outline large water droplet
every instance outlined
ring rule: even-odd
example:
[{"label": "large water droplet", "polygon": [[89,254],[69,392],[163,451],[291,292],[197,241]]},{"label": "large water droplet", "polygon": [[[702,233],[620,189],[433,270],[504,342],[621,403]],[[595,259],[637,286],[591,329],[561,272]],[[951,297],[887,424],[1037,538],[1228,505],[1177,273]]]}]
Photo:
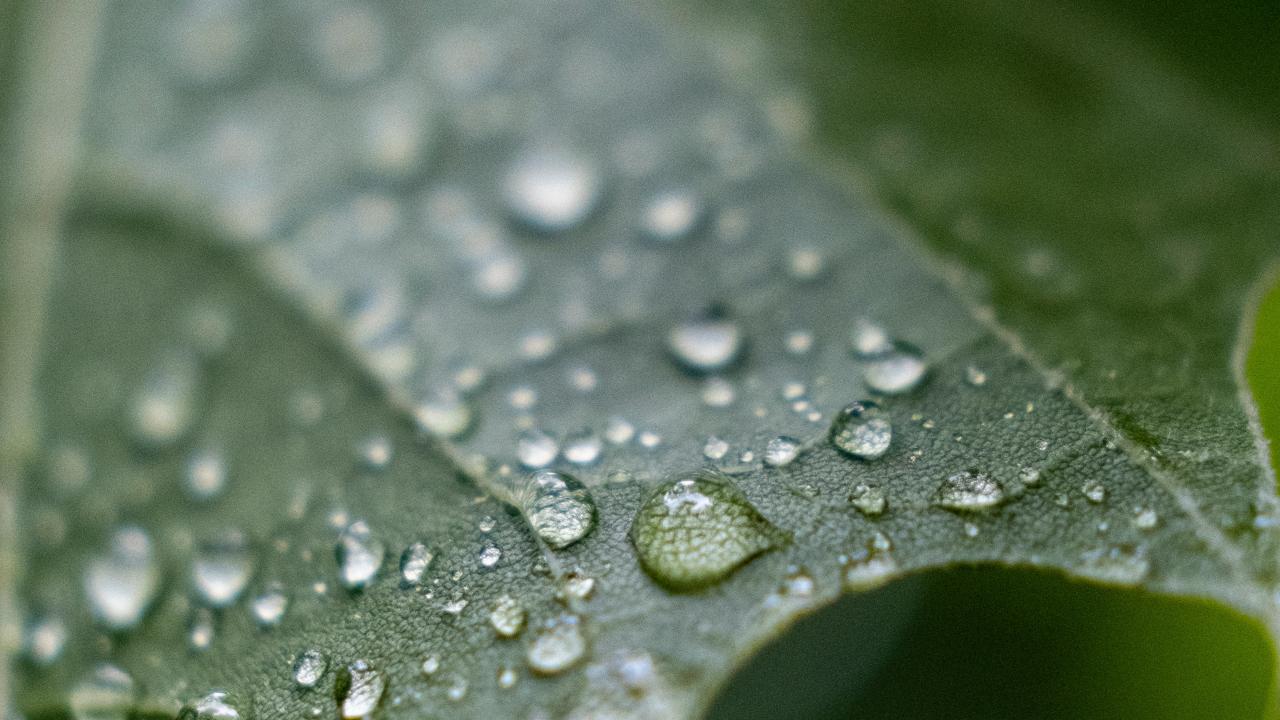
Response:
[{"label": "large water droplet", "polygon": [[936,504],[942,507],[954,510],[967,511],[986,509],[1000,504],[1004,498],[1004,492],[999,482],[985,474],[975,471],[967,470],[949,475],[939,487]]},{"label": "large water droplet", "polygon": [[140,621],[154,599],[159,586],[160,571],[150,538],[144,530],[135,526],[125,526],[113,532],[109,552],[90,561],[83,576],[84,589],[91,611],[100,624],[110,629],[119,630],[131,628]]},{"label": "large water droplet", "polygon": [[512,503],[522,514],[530,526],[543,541],[552,548],[561,549],[579,540],[591,531],[595,524],[596,510],[594,502],[587,488],[573,476],[550,470],[541,470],[531,474],[520,482],[513,493]]},{"label": "large water droplet", "polygon": [[514,598],[509,595],[504,594],[493,603],[489,615],[489,621],[495,632],[501,637],[509,638],[518,635],[524,627],[526,614],[522,605]]},{"label": "large water droplet", "polygon": [[508,171],[504,183],[504,193],[508,209],[514,217],[537,231],[549,233],[561,232],[570,229],[586,218],[594,208],[601,191],[602,182],[598,171],[588,160],[564,149],[543,148],[527,151],[515,161]]},{"label": "large water droplet", "polygon": [[243,700],[234,697],[228,692],[221,690],[214,690],[199,699],[185,705],[179,713],[178,720],[239,720],[243,717],[249,717],[249,712]]},{"label": "large water droplet", "polygon": [[339,703],[341,716],[345,720],[354,720],[370,716],[377,708],[385,692],[387,683],[386,678],[378,671],[374,669],[365,660],[357,660],[342,668],[340,672],[335,687],[335,693]]},{"label": "large water droplet", "polygon": [[307,649],[296,660],[293,669],[293,677],[296,684],[304,688],[311,688],[317,685],[327,669],[327,661],[325,657],[318,649]]},{"label": "large water droplet", "polygon": [[526,659],[531,669],[536,673],[544,675],[553,675],[563,672],[571,667],[583,657],[587,648],[586,639],[582,632],[580,618],[572,615],[563,615],[549,621],[541,627],[526,651]]},{"label": "large water droplet", "polygon": [[641,507],[632,523],[630,537],[637,550],[641,565],[657,583],[676,591],[700,588],[723,579],[751,558],[787,542],[789,536],[769,522],[725,476],[712,470],[703,470],[661,486]]},{"label": "large water droplet", "polygon": [[927,365],[920,351],[903,343],[896,343],[892,350],[867,360],[863,368],[863,378],[868,387],[875,392],[887,395],[900,394],[911,391],[921,383],[927,373]]},{"label": "large water droplet", "polygon": [[336,546],[336,556],[339,572],[339,579],[343,586],[350,590],[360,590],[367,586],[375,577],[383,561],[385,554],[385,546],[381,541],[374,538],[367,524],[362,521],[355,521],[342,531]]},{"label": "large water droplet", "polygon": [[730,319],[722,311],[714,310],[705,315],[682,322],[669,331],[667,339],[668,348],[676,360],[686,369],[700,373],[714,372],[726,368],[739,358],[744,342],[743,334],[738,324]]},{"label": "large water droplet", "polygon": [[852,457],[867,460],[872,460],[883,456],[890,446],[892,438],[892,428],[888,415],[873,401],[854,401],[838,412],[832,423],[829,434],[830,441],[838,450]]},{"label": "large water droplet", "polygon": [[104,663],[99,665],[87,676],[75,684],[71,690],[68,699],[72,716],[77,720],[126,720],[135,702],[136,688],[133,678],[122,669],[114,665]]},{"label": "large water droplet", "polygon": [[406,547],[400,557],[400,571],[403,584],[411,586],[419,584],[434,559],[434,553],[422,543],[416,542]]},{"label": "large water droplet", "polygon": [[253,568],[248,541],[240,531],[229,530],[202,544],[192,561],[192,583],[198,597],[208,607],[219,608],[228,606],[236,601],[246,586],[253,572]]}]

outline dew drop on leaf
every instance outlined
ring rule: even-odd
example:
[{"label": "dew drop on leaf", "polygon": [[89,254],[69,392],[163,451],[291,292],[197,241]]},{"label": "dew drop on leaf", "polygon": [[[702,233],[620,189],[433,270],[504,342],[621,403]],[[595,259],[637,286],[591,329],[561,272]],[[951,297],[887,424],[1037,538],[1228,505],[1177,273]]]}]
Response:
[{"label": "dew drop on leaf", "polygon": [[850,504],[867,516],[877,516],[883,513],[887,505],[886,497],[882,489],[859,482],[852,490],[849,496]]},{"label": "dew drop on leaf", "polygon": [[667,338],[668,349],[677,362],[686,369],[696,373],[708,373],[722,370],[735,362],[740,356],[744,343],[744,337],[738,324],[719,311],[713,310],[705,315],[690,319],[678,324],[669,331]]},{"label": "dew drop on leaf", "polygon": [[535,673],[543,675],[554,675],[565,671],[578,662],[586,654],[587,642],[582,630],[580,617],[572,615],[562,615],[546,622],[538,631],[526,650],[526,659],[529,666]]},{"label": "dew drop on leaf", "polygon": [[516,637],[524,627],[526,615],[524,608],[516,599],[509,595],[504,594],[494,601],[488,616],[489,622],[497,635],[506,638]]},{"label": "dew drop on leaf", "polygon": [[697,226],[703,214],[702,202],[696,194],[691,191],[681,189],[661,192],[650,199],[644,207],[641,224],[646,236],[655,241],[667,243],[680,241],[692,233]]},{"label": "dew drop on leaf", "polygon": [[1154,509],[1148,508],[1135,508],[1133,519],[1133,523],[1134,527],[1140,530],[1150,530],[1155,528],[1160,520],[1157,513]]},{"label": "dew drop on leaf", "polygon": [[504,193],[507,206],[512,216],[534,230],[545,233],[556,233],[571,229],[586,218],[594,209],[602,187],[601,177],[591,162],[569,150],[557,148],[538,148],[524,151],[508,169],[504,183]]},{"label": "dew drop on leaf", "polygon": [[892,427],[888,415],[874,402],[867,400],[850,403],[837,413],[829,432],[830,441],[839,450],[849,456],[865,460],[877,459],[886,453],[892,441]]},{"label": "dew drop on leaf", "polygon": [[531,429],[521,433],[517,440],[517,458],[522,466],[528,469],[537,469],[546,467],[554,462],[560,451],[559,445],[555,438],[541,430]]},{"label": "dew drop on leaf", "polygon": [[279,583],[271,583],[250,601],[250,612],[256,624],[262,629],[278,626],[283,619],[290,600]]},{"label": "dew drop on leaf", "polygon": [[582,466],[591,466],[599,461],[603,447],[603,443],[599,436],[590,430],[583,430],[568,436],[565,440],[563,450],[564,459],[573,465]]},{"label": "dew drop on leaf", "polygon": [[663,485],[642,505],[632,523],[630,536],[643,568],[658,583],[670,589],[679,591],[696,589],[720,581],[751,558],[787,542],[788,535],[769,522],[724,475],[710,470],[702,470]]},{"label": "dew drop on leaf", "polygon": [[243,700],[234,697],[226,691],[220,690],[214,690],[200,698],[183,706],[178,715],[178,720],[239,720],[250,716],[249,711]]},{"label": "dew drop on leaf", "polygon": [[896,343],[891,350],[866,361],[863,368],[863,379],[872,391],[886,395],[902,394],[911,391],[921,383],[927,373],[927,365],[920,351],[903,343]]},{"label": "dew drop on leaf", "polygon": [[215,618],[212,610],[206,607],[199,607],[194,609],[188,624],[188,631],[187,636],[189,649],[199,652],[209,649],[213,642],[215,635]]},{"label": "dew drop on leaf", "polygon": [[723,459],[730,449],[728,442],[716,436],[711,436],[707,440],[703,448],[703,455],[707,460],[718,461]]},{"label": "dew drop on leaf", "polygon": [[864,359],[870,359],[887,353],[892,350],[892,343],[888,335],[882,327],[866,319],[861,319],[856,322],[850,336],[851,348],[855,356]]},{"label": "dew drop on leaf", "polygon": [[114,630],[128,629],[138,624],[155,598],[160,582],[160,569],[150,537],[142,528],[135,526],[123,526],[113,532],[108,553],[92,559],[85,570],[83,578],[84,591],[92,614],[104,627]]},{"label": "dew drop on leaf", "polygon": [[72,716],[77,720],[126,720],[133,707],[137,690],[135,682],[127,672],[115,665],[104,663],[95,667],[93,671],[74,685],[71,690],[68,699]]},{"label": "dew drop on leaf", "polygon": [[948,476],[938,489],[936,504],[947,509],[962,511],[983,510],[1000,504],[1004,499],[1004,492],[999,482],[985,474],[976,471],[966,470]]},{"label": "dew drop on leaf", "polygon": [[385,547],[382,542],[373,537],[368,525],[362,521],[355,521],[345,528],[340,535],[335,550],[340,582],[349,590],[363,589],[373,580],[381,566],[385,555]]},{"label": "dew drop on leaf", "polygon": [[473,414],[471,409],[461,396],[455,392],[441,390],[430,393],[413,407],[413,417],[418,429],[425,434],[444,439],[456,439],[465,434],[473,425]]},{"label": "dew drop on leaf", "polygon": [[610,443],[616,445],[622,445],[630,442],[633,438],[635,434],[635,428],[633,424],[624,418],[617,416],[613,416],[608,419],[604,433],[605,439]]},{"label": "dew drop on leaf", "polygon": [[201,544],[192,560],[191,571],[192,585],[198,599],[208,607],[217,608],[227,607],[237,600],[248,583],[253,572],[253,568],[248,541],[239,530],[226,530]]},{"label": "dew drop on leaf", "polygon": [[362,465],[367,469],[373,471],[380,471],[385,469],[390,465],[393,455],[392,445],[390,439],[383,435],[374,435],[364,440],[357,449],[357,456]]},{"label": "dew drop on leaf", "polygon": [[324,655],[318,650],[312,648],[304,651],[296,660],[293,667],[293,679],[298,686],[304,688],[311,688],[317,685],[327,669],[328,663]]},{"label": "dew drop on leaf", "polygon": [[1081,487],[1081,492],[1090,503],[1099,504],[1105,501],[1107,493],[1106,487],[1102,483],[1095,481],[1088,481]]},{"label": "dew drop on leaf", "polygon": [[480,552],[479,559],[481,565],[486,568],[492,568],[500,561],[502,553],[500,549],[494,546],[487,546]]},{"label": "dew drop on leaf", "polygon": [[144,449],[157,450],[168,447],[184,437],[190,429],[196,414],[196,396],[199,377],[199,363],[192,353],[173,353],[164,357],[149,371],[140,388],[131,400],[129,411],[130,428],[135,442]]},{"label": "dew drop on leaf", "polygon": [[341,669],[335,684],[335,695],[339,704],[341,718],[345,720],[354,720],[367,717],[376,710],[385,692],[387,684],[386,678],[365,660],[356,660]]},{"label": "dew drop on leaf", "polygon": [[204,449],[193,453],[188,459],[183,476],[183,488],[194,501],[205,501],[217,497],[224,491],[227,481],[227,469],[225,460],[221,452],[213,449]]},{"label": "dew drop on leaf", "polygon": [[582,483],[571,475],[551,470],[539,470],[522,479],[512,494],[512,503],[521,513],[529,525],[543,542],[555,549],[561,549],[579,540],[592,530],[596,521],[596,507],[590,493]]},{"label": "dew drop on leaf", "polygon": [[1074,570],[1079,574],[1102,582],[1125,586],[1135,585],[1146,579],[1150,572],[1150,562],[1142,548],[1133,548],[1119,546],[1088,551],[1081,556],[1082,563]]},{"label": "dew drop on leaf", "polygon": [[415,542],[406,547],[401,555],[399,564],[402,583],[408,586],[420,584],[425,573],[429,568],[434,558],[434,553],[421,542]]},{"label": "dew drop on leaf", "polygon": [[66,644],[68,633],[65,623],[59,617],[49,616],[29,621],[23,631],[23,652],[27,660],[40,667],[46,667],[56,662],[61,655]]},{"label": "dew drop on leaf", "polygon": [[788,436],[779,436],[769,441],[764,452],[764,463],[771,467],[784,467],[794,461],[800,452],[801,444],[799,440]]},{"label": "dew drop on leaf", "polygon": [[842,582],[845,589],[853,591],[869,590],[885,584],[895,576],[898,570],[897,564],[890,551],[873,549],[869,551],[863,550],[853,557],[845,559],[843,563]]}]

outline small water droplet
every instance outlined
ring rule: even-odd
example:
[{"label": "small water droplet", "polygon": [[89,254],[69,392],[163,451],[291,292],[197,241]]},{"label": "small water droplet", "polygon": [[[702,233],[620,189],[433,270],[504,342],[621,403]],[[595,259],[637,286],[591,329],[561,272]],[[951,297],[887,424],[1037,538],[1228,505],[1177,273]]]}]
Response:
[{"label": "small water droplet", "polygon": [[1153,529],[1158,525],[1159,519],[1157,512],[1152,508],[1134,508],[1133,524],[1135,528],[1142,530],[1149,530]]},{"label": "small water droplet", "polygon": [[985,385],[987,381],[987,376],[985,372],[974,366],[971,365],[966,368],[965,375],[966,382],[972,386],[976,387],[980,387]]},{"label": "small water droplet", "polygon": [[215,635],[215,620],[213,612],[207,607],[199,607],[194,609],[188,624],[188,646],[194,651],[200,652],[208,649],[212,645]]},{"label": "small water droplet", "polygon": [[555,549],[564,548],[579,540],[591,531],[596,521],[596,510],[594,502],[587,488],[573,476],[551,470],[541,470],[528,475],[514,490],[510,501],[522,514],[529,525],[546,544]]},{"label": "small water droplet", "polygon": [[820,250],[810,247],[800,247],[791,249],[788,255],[788,271],[791,277],[802,282],[813,280],[822,274],[826,267],[826,258]]},{"label": "small water droplet", "polygon": [[393,455],[393,450],[390,438],[383,435],[375,435],[364,440],[357,450],[357,455],[361,463],[369,470],[378,471],[384,470],[390,465]]},{"label": "small water droplet", "polygon": [[378,671],[371,667],[367,661],[356,660],[340,670],[335,689],[335,694],[340,706],[341,717],[345,720],[355,720],[368,717],[376,710],[385,692],[387,683],[386,678]]},{"label": "small water droplet", "polygon": [[606,440],[612,444],[617,445],[622,445],[630,442],[633,438],[635,434],[635,428],[631,423],[622,417],[615,416],[608,419],[604,435]]},{"label": "small water droplet", "polygon": [[548,147],[526,150],[508,169],[504,183],[504,194],[509,212],[518,220],[537,231],[547,233],[559,233],[570,229],[580,223],[593,211],[601,191],[602,179],[593,164],[585,158],[565,149]]},{"label": "small water droplet", "polygon": [[661,436],[655,432],[650,430],[646,430],[639,433],[638,441],[641,446],[646,449],[653,449],[657,447],[661,444],[662,440]]},{"label": "small water droplet", "polygon": [[1041,470],[1031,467],[1023,467],[1018,474],[1020,479],[1026,486],[1034,486],[1040,483],[1041,477]]},{"label": "small water droplet", "polygon": [[600,437],[589,429],[584,429],[567,437],[564,444],[563,453],[565,460],[572,464],[579,466],[591,466],[599,461],[603,448],[603,443]]},{"label": "small water droplet", "polygon": [[673,590],[692,590],[721,580],[750,559],[788,541],[789,536],[769,522],[724,475],[708,470],[702,470],[663,485],[643,504],[632,523],[630,536],[642,566],[655,581]]},{"label": "small water droplet", "polygon": [[293,667],[293,678],[298,687],[309,688],[315,687],[326,671],[328,666],[328,662],[325,656],[318,650],[312,648],[304,651],[297,659]]},{"label": "small water droplet", "polygon": [[349,590],[361,590],[371,583],[379,570],[385,555],[385,546],[381,541],[374,538],[367,524],[363,521],[356,521],[347,526],[340,535],[335,550],[339,573],[339,579],[343,586]]},{"label": "small water droplet", "polygon": [[927,370],[927,365],[920,351],[903,343],[895,343],[893,349],[866,361],[863,368],[863,378],[868,387],[875,392],[887,395],[902,394],[910,391],[917,387],[925,377]]},{"label": "small water droplet", "polygon": [[480,564],[486,568],[492,568],[500,561],[502,553],[500,549],[494,546],[487,546],[481,552],[479,556]]},{"label": "small water droplet", "polygon": [[1105,501],[1107,493],[1106,487],[1102,483],[1095,481],[1087,481],[1081,488],[1082,493],[1090,503],[1099,504]]},{"label": "small water droplet", "polygon": [[498,636],[508,638],[517,636],[524,627],[526,615],[524,608],[517,600],[509,595],[504,594],[494,601],[488,617],[490,624]]},{"label": "small water droplet", "polygon": [[808,353],[812,350],[814,342],[814,337],[811,332],[803,330],[796,330],[787,333],[784,342],[787,352],[793,355],[804,355]]},{"label": "small water droplet", "polygon": [[179,713],[178,720],[239,720],[243,717],[250,717],[249,711],[244,701],[223,690],[214,690],[196,700],[185,705]]},{"label": "small water droplet", "polygon": [[856,357],[864,359],[870,359],[886,354],[894,348],[886,331],[880,326],[868,320],[860,319],[855,324],[850,336],[852,349]]},{"label": "small water droplet", "polygon": [[849,591],[863,591],[882,586],[895,577],[898,571],[898,565],[889,550],[863,550],[845,561],[842,574],[843,586]]},{"label": "small water droplet", "polygon": [[284,617],[290,600],[279,583],[269,583],[263,591],[254,597],[249,605],[253,617],[258,626],[265,629],[278,626]]},{"label": "small water droplet", "polygon": [[537,469],[546,467],[554,462],[560,451],[559,444],[553,436],[541,430],[531,429],[521,433],[517,440],[517,458],[522,466],[529,469]]},{"label": "small water droplet", "polygon": [[68,636],[66,626],[60,618],[50,616],[36,619],[28,623],[23,632],[23,648],[25,657],[37,666],[46,667],[56,662],[62,653]]},{"label": "small water droplet", "polygon": [[414,421],[421,432],[444,439],[455,439],[461,437],[473,426],[473,414],[471,409],[461,396],[455,392],[440,390],[429,395],[418,403],[413,410]]},{"label": "small water droplet", "polygon": [[764,463],[772,467],[784,467],[794,461],[800,452],[801,444],[799,440],[788,436],[780,436],[768,441],[764,455]]},{"label": "small water droplet", "polygon": [[84,591],[93,615],[98,622],[109,629],[118,630],[128,629],[138,624],[149,608],[157,593],[160,581],[160,570],[150,537],[143,529],[136,526],[124,526],[113,532],[108,553],[90,560],[83,577]]},{"label": "small water droplet", "polygon": [[205,449],[193,453],[187,461],[183,477],[183,486],[188,496],[197,501],[205,501],[217,497],[225,490],[227,479],[227,468],[222,452],[212,449]]},{"label": "small water droplet", "polygon": [[683,239],[693,232],[704,214],[702,203],[696,194],[688,190],[670,190],[658,194],[649,200],[643,209],[642,226],[645,234],[651,239],[661,242],[675,242]]},{"label": "small water droplet", "polygon": [[227,607],[236,601],[248,583],[253,571],[253,566],[248,541],[239,530],[227,530],[201,544],[192,561],[191,570],[192,584],[197,596],[202,603],[213,608]]},{"label": "small water droplet", "polygon": [[854,487],[850,494],[849,499],[850,504],[866,515],[871,516],[878,516],[884,512],[887,502],[884,492],[880,488],[861,483]]},{"label": "small water droplet", "polygon": [[563,615],[548,621],[542,626],[526,650],[526,659],[529,666],[535,673],[543,675],[555,675],[565,671],[578,662],[586,653],[587,643],[582,631],[581,622],[577,616]]},{"label": "small water droplet", "polygon": [[452,702],[459,702],[466,698],[469,687],[468,683],[465,678],[456,675],[451,682],[446,692],[446,697]]},{"label": "small water droplet", "polygon": [[736,390],[733,384],[724,378],[712,377],[705,382],[701,390],[701,399],[706,406],[716,408],[723,408],[732,405],[736,398]]},{"label": "small water droplet", "polygon": [[415,542],[406,547],[400,558],[400,571],[403,584],[410,586],[419,584],[434,559],[434,553],[421,542]]},{"label": "small water droplet", "polygon": [[1087,552],[1082,555],[1082,564],[1075,570],[1080,574],[1102,582],[1126,586],[1136,585],[1146,579],[1150,571],[1150,562],[1142,548],[1114,547],[1100,549]]},{"label": "small water droplet", "polygon": [[75,684],[70,691],[68,702],[73,717],[77,720],[126,720],[133,708],[136,694],[136,686],[132,677],[122,669],[114,665],[104,663],[99,665],[88,675]]},{"label": "small water droplet", "polygon": [[972,538],[977,537],[980,532],[978,526],[972,523],[964,523],[964,532],[967,537]]},{"label": "small water droplet", "polygon": [[144,449],[157,450],[169,447],[185,436],[192,426],[196,412],[196,396],[198,388],[199,366],[196,357],[190,353],[174,353],[164,357],[147,375],[138,391],[131,400],[129,408],[130,427],[134,441]]},{"label": "small water droplet", "polygon": [[949,475],[939,487],[936,504],[947,509],[962,511],[980,510],[996,506],[1004,500],[1004,492],[999,482],[985,474],[975,471],[967,470]]},{"label": "small water droplet", "polygon": [[421,671],[423,675],[429,677],[434,675],[439,671],[441,664],[439,656],[434,654],[430,654],[424,659],[421,665]]},{"label": "small water droplet", "polygon": [[561,590],[564,597],[580,600],[585,600],[593,593],[596,585],[596,579],[575,571],[569,573],[564,577]]},{"label": "small water droplet", "polygon": [[682,322],[670,330],[667,337],[668,348],[674,358],[687,370],[698,373],[708,373],[722,370],[733,364],[740,356],[744,343],[743,334],[738,324],[727,317],[722,311],[713,310],[705,315]]},{"label": "small water droplet", "polygon": [[724,458],[730,448],[729,443],[718,437],[712,436],[707,439],[703,449],[703,454],[706,459],[713,461],[718,461]]},{"label": "small water droplet", "polygon": [[504,666],[499,669],[496,679],[498,686],[503,689],[508,689],[514,686],[518,680],[518,675],[515,669],[508,666]]},{"label": "small water droplet", "polygon": [[838,450],[852,457],[867,460],[873,460],[885,455],[892,441],[892,428],[888,415],[873,401],[854,401],[838,412],[832,423],[829,434],[830,441]]}]

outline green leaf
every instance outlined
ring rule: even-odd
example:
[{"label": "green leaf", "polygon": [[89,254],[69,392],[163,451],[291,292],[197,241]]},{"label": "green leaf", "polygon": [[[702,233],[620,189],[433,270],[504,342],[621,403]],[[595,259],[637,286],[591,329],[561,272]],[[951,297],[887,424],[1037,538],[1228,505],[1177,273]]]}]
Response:
[{"label": "green leaf", "polygon": [[[199,14],[140,2],[111,8],[91,86],[74,211],[61,233],[47,309],[38,279],[12,312],[42,335],[37,380],[31,353],[5,354],[6,381],[35,399],[6,405],[6,428],[38,429],[38,442],[5,445],[6,488],[17,487],[23,620],[30,638],[70,637],[48,663],[34,645],[19,670],[16,704],[32,718],[60,716],[104,694],[94,666],[108,660],[132,676],[121,711],[165,716],[219,688],[242,714],[283,718],[377,709],[376,717],[674,717],[700,713],[737,666],[803,614],[915,572],[980,564],[1041,568],[1096,582],[1218,602],[1275,629],[1277,488],[1242,372],[1253,314],[1276,254],[1278,163],[1274,137],[1214,107],[1104,25],[1045,6],[849,6],[824,23],[796,23],[789,7],[690,19],[661,8],[487,5],[322,7],[284,2],[269,9],[231,3]],[[28,64],[28,137],[60,106],[46,65]],[[42,246],[11,232],[19,269],[40,271]],[[313,688],[299,686],[294,669],[308,651],[325,669]],[[419,579],[397,574],[396,557],[418,542]],[[904,622],[909,592],[879,609],[891,629]],[[528,477],[522,466],[551,465],[574,479]],[[17,208],[47,186],[20,177]],[[55,208],[29,225],[52,234],[63,214]],[[67,31],[32,35],[66,48]]]}]

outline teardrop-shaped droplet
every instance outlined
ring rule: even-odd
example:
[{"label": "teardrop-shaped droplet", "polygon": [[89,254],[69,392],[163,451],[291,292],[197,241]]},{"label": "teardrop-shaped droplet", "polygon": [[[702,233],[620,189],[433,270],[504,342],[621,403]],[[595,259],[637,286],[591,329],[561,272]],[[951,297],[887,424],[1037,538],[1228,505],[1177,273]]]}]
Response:
[{"label": "teardrop-shaped droplet", "polygon": [[297,659],[293,668],[293,678],[298,687],[311,688],[317,685],[327,669],[327,661],[323,653],[315,649],[307,649]]},{"label": "teardrop-shaped droplet", "polygon": [[335,549],[340,581],[347,590],[361,590],[373,580],[380,568],[385,555],[385,546],[381,541],[374,538],[367,524],[361,520],[350,524],[341,534]]},{"label": "teardrop-shaped droplet", "polygon": [[434,559],[434,553],[422,543],[416,542],[406,547],[400,557],[400,570],[402,583],[406,585],[416,585],[420,583]]},{"label": "teardrop-shaped droplet", "polygon": [[962,511],[980,510],[996,506],[1004,500],[1003,489],[998,481],[985,474],[975,471],[967,470],[949,475],[943,482],[938,491],[936,504],[945,508]]},{"label": "teardrop-shaped droplet", "polygon": [[178,720],[239,720],[250,717],[249,711],[244,701],[223,690],[215,690],[202,697],[183,706],[178,715]]},{"label": "teardrop-shaped droplet", "polygon": [[520,633],[524,626],[526,615],[524,608],[517,600],[509,595],[504,594],[494,601],[489,614],[489,622],[498,636],[506,638],[514,637]]},{"label": "teardrop-shaped droplet", "polygon": [[236,530],[227,530],[214,538],[201,544],[192,561],[191,574],[193,587],[200,601],[209,607],[218,608],[229,606],[237,600],[247,585],[254,570],[248,542],[242,533]]},{"label": "teardrop-shaped droplet", "polygon": [[642,566],[655,581],[670,589],[680,591],[704,587],[723,579],[748,560],[788,541],[788,535],[769,522],[723,474],[709,470],[702,470],[661,486],[641,507],[633,521],[630,534]]},{"label": "teardrop-shaped droplet", "polygon": [[863,367],[863,378],[868,388],[875,392],[887,395],[903,394],[919,386],[925,377],[928,367],[921,352],[913,347],[903,343],[895,343],[893,349],[868,360]]},{"label": "teardrop-shaped droplet", "polygon": [[508,170],[504,184],[505,201],[512,216],[538,232],[556,233],[571,229],[587,217],[594,209],[601,191],[602,181],[599,173],[590,161],[568,150],[549,147],[529,150],[519,157]]},{"label": "teardrop-shaped droplet", "polygon": [[579,540],[591,531],[596,521],[596,507],[590,493],[584,485],[571,475],[551,470],[539,470],[523,479],[513,493],[512,503],[522,514],[530,526],[543,541],[552,548],[561,549]]},{"label": "teardrop-shaped droplet", "polygon": [[342,668],[335,687],[335,692],[340,708],[340,716],[345,720],[355,720],[368,717],[376,710],[386,690],[387,680],[380,672],[371,667],[367,661],[357,660]]},{"label": "teardrop-shaped droplet", "polygon": [[890,446],[892,439],[892,427],[888,415],[875,403],[868,400],[852,402],[838,412],[832,423],[829,433],[830,442],[839,450],[849,456],[866,460],[873,460],[883,456]]},{"label": "teardrop-shaped droplet", "polygon": [[586,654],[587,642],[582,630],[580,617],[572,615],[563,615],[546,622],[538,631],[526,651],[526,659],[529,666],[535,673],[543,675],[553,675],[561,673],[573,666]]},{"label": "teardrop-shaped droplet", "polygon": [[787,436],[779,436],[769,441],[765,449],[764,458],[765,464],[772,467],[784,467],[794,461],[798,455],[801,447],[800,440]]},{"label": "teardrop-shaped droplet", "polygon": [[73,686],[68,697],[71,714],[75,720],[125,720],[129,715],[135,702],[136,686],[132,677],[122,669],[114,665],[104,663],[99,665],[88,675]]},{"label": "teardrop-shaped droplet", "polygon": [[669,331],[667,339],[668,348],[674,358],[686,369],[698,373],[708,373],[722,370],[735,362],[740,356],[744,343],[744,338],[740,326],[721,312],[713,311],[705,316],[694,318],[678,324]]},{"label": "teardrop-shaped droplet", "polygon": [[84,591],[94,617],[104,627],[114,630],[128,629],[138,624],[155,598],[160,583],[160,570],[150,537],[143,529],[135,526],[125,526],[112,533],[109,552],[90,561],[83,576]]}]

